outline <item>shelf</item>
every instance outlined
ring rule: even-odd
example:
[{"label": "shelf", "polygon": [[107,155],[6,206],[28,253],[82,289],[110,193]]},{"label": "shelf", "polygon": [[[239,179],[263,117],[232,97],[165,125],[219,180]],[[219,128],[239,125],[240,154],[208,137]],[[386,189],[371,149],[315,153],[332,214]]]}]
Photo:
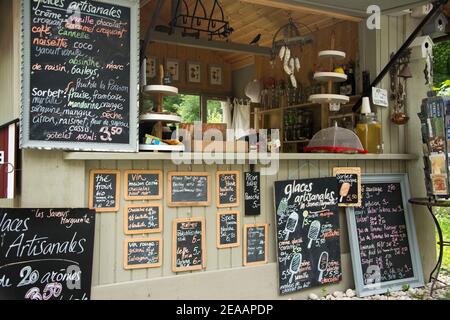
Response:
[{"label": "shelf", "polygon": [[[392,160],[403,161],[418,160],[419,156],[415,154],[347,154],[325,153],[282,153],[278,154],[280,160],[317,160],[321,161],[338,160],[372,160],[379,161]],[[94,152],[64,152],[64,160],[152,160],[172,160],[173,153],[153,153],[149,152],[129,153],[116,153]],[[249,159],[250,153],[217,153],[212,155],[200,153],[187,153],[183,153],[183,158],[211,160],[224,159]],[[256,154],[255,158],[260,159],[272,159],[277,155],[263,154]]]},{"label": "shelf", "polygon": [[179,145],[152,145],[141,144],[140,143],[139,148],[141,151],[183,151],[185,150],[185,146],[183,144]]},{"label": "shelf", "polygon": [[167,96],[174,96],[178,95],[178,88],[172,86],[160,85],[146,85],[148,86],[144,86],[143,91],[146,94],[161,94]]},{"label": "shelf", "polygon": [[333,72],[316,72],[314,75],[314,80],[324,82],[332,81],[333,82],[343,82],[347,80],[347,75],[345,74]]},{"label": "shelf", "polygon": [[180,123],[181,121],[181,117],[177,115],[170,114],[152,113],[148,113],[140,116],[140,121],[160,121],[165,122]]},{"label": "shelf", "polygon": [[348,96],[341,95],[335,94],[317,94],[309,96],[309,100],[314,102],[317,103],[338,103],[345,104],[349,103],[350,99]]},{"label": "shelf", "polygon": [[307,143],[311,140],[307,139],[302,139],[304,140],[287,141],[283,141],[284,144],[290,144],[303,143]]},{"label": "shelf", "polygon": [[322,58],[330,58],[341,59],[345,59],[346,55],[346,53],[342,51],[332,50],[326,50],[318,52],[320,53],[317,55]]}]

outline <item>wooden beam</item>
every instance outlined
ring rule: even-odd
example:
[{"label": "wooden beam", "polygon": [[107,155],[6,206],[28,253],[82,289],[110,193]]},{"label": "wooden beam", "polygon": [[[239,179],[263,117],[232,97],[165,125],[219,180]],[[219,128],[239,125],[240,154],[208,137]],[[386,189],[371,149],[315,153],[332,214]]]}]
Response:
[{"label": "wooden beam", "polygon": [[217,51],[238,53],[247,54],[270,57],[271,55],[271,48],[267,47],[261,47],[229,42],[222,41],[218,41],[203,39],[196,39],[188,37],[183,37],[179,31],[177,31],[173,34],[169,35],[165,33],[153,31],[150,35],[151,42],[163,43],[182,46],[205,49],[213,50]]},{"label": "wooden beam", "polygon": [[294,11],[298,11],[317,15],[328,16],[338,19],[352,21],[356,22],[360,22],[363,18],[348,15],[331,11],[326,11],[326,10],[309,7],[300,4],[293,1],[287,0],[239,0],[242,2],[249,3],[257,5],[266,6],[279,9]]}]

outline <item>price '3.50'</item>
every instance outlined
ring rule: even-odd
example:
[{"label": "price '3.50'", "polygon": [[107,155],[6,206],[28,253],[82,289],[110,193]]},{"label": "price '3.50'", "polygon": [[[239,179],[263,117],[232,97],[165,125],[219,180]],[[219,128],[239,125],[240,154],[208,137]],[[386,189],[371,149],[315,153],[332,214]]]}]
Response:
[{"label": "price '3.50'", "polygon": [[100,138],[103,141],[112,141],[112,137],[115,136],[121,135],[123,133],[123,129],[120,127],[110,127],[112,128],[106,127],[102,127],[100,130],[101,135]]}]

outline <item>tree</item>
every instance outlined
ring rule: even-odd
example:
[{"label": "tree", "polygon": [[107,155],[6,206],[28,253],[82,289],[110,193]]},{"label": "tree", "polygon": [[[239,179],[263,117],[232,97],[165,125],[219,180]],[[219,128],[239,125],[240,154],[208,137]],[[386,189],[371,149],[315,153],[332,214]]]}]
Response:
[{"label": "tree", "polygon": [[433,49],[433,64],[434,76],[433,74],[434,82],[434,86],[439,89],[445,81],[450,79],[450,41],[442,42],[435,45]]}]

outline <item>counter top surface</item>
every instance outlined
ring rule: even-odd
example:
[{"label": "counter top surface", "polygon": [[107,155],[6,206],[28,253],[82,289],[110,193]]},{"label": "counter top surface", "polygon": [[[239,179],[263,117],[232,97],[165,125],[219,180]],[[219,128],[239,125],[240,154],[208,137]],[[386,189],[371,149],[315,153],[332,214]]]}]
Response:
[{"label": "counter top surface", "polygon": [[[243,159],[247,160],[254,156],[257,159],[272,159],[277,156],[282,160],[322,160],[326,161],[331,160],[400,160],[405,161],[414,160],[418,160],[419,156],[415,154],[348,154],[326,153],[293,153],[267,154],[260,154],[252,155],[248,153],[216,153],[215,155],[198,153],[182,153],[183,159],[201,159],[205,160],[224,159]],[[151,152],[127,153],[84,152],[67,152],[63,154],[65,160],[172,160],[173,153]]]}]

